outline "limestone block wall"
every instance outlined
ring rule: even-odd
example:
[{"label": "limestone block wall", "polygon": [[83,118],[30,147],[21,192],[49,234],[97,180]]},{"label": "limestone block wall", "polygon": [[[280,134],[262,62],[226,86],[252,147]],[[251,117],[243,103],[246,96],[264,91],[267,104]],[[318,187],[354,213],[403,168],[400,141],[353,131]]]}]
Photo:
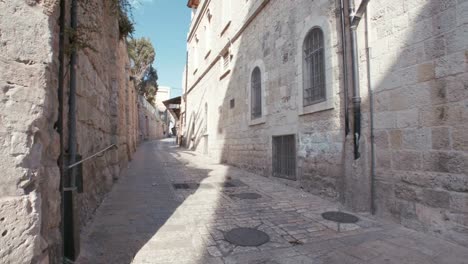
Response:
[{"label": "limestone block wall", "polygon": [[[55,129],[58,118],[58,73],[59,1],[31,1],[0,1],[0,114],[0,167],[2,171],[0,178],[0,263],[59,263],[62,255],[62,245],[60,228],[61,214],[60,174],[57,164],[60,152],[59,136]],[[109,6],[109,1],[86,1],[86,7],[80,4],[78,15],[79,25],[91,28],[84,39],[91,49],[78,49],[77,80],[77,134],[78,154],[86,157],[114,143],[118,148],[83,164],[84,193],[74,195],[78,225],[85,225],[136,149],[138,124],[137,97],[133,83],[129,79],[129,61],[125,44],[120,37],[116,14]],[[65,72],[65,90],[68,91],[70,71],[67,66]],[[65,126],[65,143],[68,132]],[[65,105],[65,117],[69,108]],[[67,92],[65,102],[69,101]],[[70,50],[68,46],[66,58]]]},{"label": "limestone block wall", "polygon": [[165,128],[165,124],[161,119],[159,115],[159,111],[146,100],[143,96],[139,96],[138,113],[139,122],[138,131],[139,141],[149,140],[160,139],[164,137],[164,133],[163,132]]},{"label": "limestone block wall", "polygon": [[92,28],[86,38],[90,48],[78,51],[77,80],[77,146],[78,152],[82,157],[87,157],[115,143],[117,147],[83,164],[83,180],[84,192],[76,195],[75,199],[79,212],[80,226],[85,225],[99,205],[106,193],[110,191],[114,181],[118,180],[119,174],[131,158],[132,153],[136,150],[138,124],[137,101],[137,92],[133,83],[130,79],[130,63],[125,42],[120,38],[116,12],[111,6],[109,1],[90,1],[84,5],[79,5],[78,20],[81,26]]},{"label": "limestone block wall", "polygon": [[[340,182],[343,177],[343,157],[344,139],[342,99],[339,83],[339,41],[336,30],[335,5],[334,1],[295,1],[294,6],[285,1],[267,1],[259,0],[246,2],[231,1],[232,19],[226,30],[220,11],[222,7],[219,3],[211,1],[207,7],[212,15],[210,24],[206,13],[198,26],[192,24],[194,40],[189,40],[188,88],[194,88],[188,92],[186,100],[187,104],[185,124],[187,146],[225,162],[257,172],[270,177],[272,170],[272,136],[294,134],[296,139],[297,161],[297,181],[288,183],[334,199],[338,199]],[[331,88],[329,96],[332,106],[325,111],[302,115],[300,107],[302,101],[299,94],[302,78],[300,74],[302,70],[302,43],[306,33],[313,27],[318,25],[326,28],[327,62],[327,81]],[[255,125],[250,122],[249,102],[250,76],[255,66],[261,67],[264,89],[264,122]],[[204,60],[195,59],[189,47],[197,47],[201,50],[205,49],[204,29],[208,23],[214,32],[208,35],[212,39],[211,52]],[[226,45],[232,54],[230,65],[226,70],[222,58],[213,63]],[[232,40],[237,34],[242,34],[238,39]],[[245,28],[245,22],[250,20],[250,24]]]},{"label": "limestone block wall", "polygon": [[60,176],[57,161],[59,154],[59,137],[54,128],[58,113],[57,90],[58,64],[55,51],[58,47],[58,9],[56,1],[0,1],[0,171],[0,263],[34,263],[52,261],[57,257],[54,253],[60,246],[60,194],[59,190]]},{"label": "limestone block wall", "polygon": [[[468,177],[467,128],[467,36],[466,32],[467,1],[449,0],[445,1],[427,0],[371,1],[368,7],[368,17],[362,20],[358,30],[360,81],[362,104],[362,130],[359,159],[354,160],[352,131],[345,137],[343,83],[341,55],[341,33],[338,1],[315,0],[311,1],[230,1],[233,14],[227,27],[220,2],[207,0],[201,4],[191,25],[188,42],[187,85],[184,100],[184,139],[187,147],[225,162],[257,172],[268,177],[272,175],[272,136],[293,134],[296,138],[297,180],[283,182],[332,199],[340,199],[349,209],[368,212],[373,201],[378,215],[417,230],[428,232],[466,246],[468,230],[467,213],[468,195],[466,186]],[[325,61],[328,105],[319,111],[308,113],[301,108],[302,70],[302,42],[306,33],[314,26],[322,28],[324,35]],[[262,122],[253,123],[250,119],[250,77],[255,66],[261,68],[264,103]],[[375,198],[371,198],[371,117],[375,130]],[[227,65],[222,57],[229,50],[232,55]],[[371,116],[371,89],[374,94],[374,110]],[[351,70],[350,58],[347,67]]]},{"label": "limestone block wall", "polygon": [[[371,75],[372,86],[375,91],[375,139],[377,171],[376,175],[377,213],[382,216],[388,217],[408,227],[437,235],[468,246],[468,87],[467,59],[468,45],[468,3],[464,1],[407,1],[398,1],[372,1],[369,10],[369,36]],[[366,67],[363,60],[362,68]]]}]

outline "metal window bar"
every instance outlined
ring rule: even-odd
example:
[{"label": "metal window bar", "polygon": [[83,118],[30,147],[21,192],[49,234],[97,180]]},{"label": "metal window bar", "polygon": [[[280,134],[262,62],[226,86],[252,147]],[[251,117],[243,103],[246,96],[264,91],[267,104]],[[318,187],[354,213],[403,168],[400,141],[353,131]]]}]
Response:
[{"label": "metal window bar", "polygon": [[313,28],[308,34],[304,42],[304,77],[303,75],[304,86],[303,105],[306,106],[324,101],[326,97],[325,82],[325,74],[324,51],[324,43],[322,30],[318,28]]},{"label": "metal window bar", "polygon": [[292,180],[296,180],[296,158],[295,135],[287,135],[285,136],[281,136],[273,137],[273,176]]},{"label": "metal window bar", "polygon": [[257,67],[253,70],[252,74],[251,87],[251,103],[252,107],[251,112],[252,117],[250,118],[255,119],[261,117],[262,113],[262,105],[261,84],[261,73],[260,69]]}]

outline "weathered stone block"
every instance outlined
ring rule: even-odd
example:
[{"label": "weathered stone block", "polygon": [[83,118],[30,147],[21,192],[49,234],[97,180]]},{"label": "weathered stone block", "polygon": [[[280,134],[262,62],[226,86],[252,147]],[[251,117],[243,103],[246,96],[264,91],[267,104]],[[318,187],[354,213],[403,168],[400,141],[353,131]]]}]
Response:
[{"label": "weathered stone block", "polygon": [[468,151],[468,126],[457,126],[453,128],[452,133],[452,140],[453,148],[454,150],[463,151]]},{"label": "weathered stone block", "polygon": [[433,63],[426,63],[424,64],[419,64],[417,67],[418,82],[424,82],[433,79],[435,76],[435,67]]},{"label": "weathered stone block", "polygon": [[393,112],[383,112],[379,113],[376,113],[374,119],[374,125],[376,129],[391,128],[395,128],[396,126],[397,121],[397,117],[395,113]]},{"label": "weathered stone block", "polygon": [[412,151],[393,151],[392,154],[392,167],[397,170],[407,170],[412,171],[421,169],[422,155],[420,152]]},{"label": "weathered stone block", "polygon": [[391,151],[385,150],[381,150],[377,149],[375,153],[376,157],[376,167],[381,168],[385,168],[390,169],[391,167],[391,158],[392,156]]},{"label": "weathered stone block", "polygon": [[449,127],[434,127],[436,128],[432,128],[431,134],[432,140],[432,149],[441,150],[447,150],[451,149],[451,135]]},{"label": "weathered stone block", "polygon": [[431,145],[431,133],[430,129],[426,129],[422,128],[424,129],[411,129],[403,130],[403,142],[402,147],[403,149],[422,150],[426,150],[430,149]]},{"label": "weathered stone block", "polygon": [[447,105],[432,106],[426,107],[420,111],[421,115],[421,121],[420,125],[425,126],[440,126],[453,125],[458,124],[464,121],[465,106],[461,104],[451,104]]},{"label": "weathered stone block", "polygon": [[388,149],[389,147],[389,141],[387,131],[381,130],[383,131],[375,131],[374,134],[374,140],[376,148],[384,149]]},{"label": "weathered stone block", "polygon": [[454,8],[449,8],[434,16],[432,21],[433,25],[433,27],[434,35],[438,35],[451,30],[456,27],[457,21],[456,13],[456,9]]},{"label": "weathered stone block", "polygon": [[435,62],[435,77],[440,78],[450,75],[452,75],[462,73],[465,71],[465,67],[466,63],[465,56],[464,52],[457,52],[459,53],[454,53],[447,56],[442,57],[438,58]]},{"label": "weathered stone block", "polygon": [[423,203],[431,207],[442,208],[449,208],[450,204],[450,195],[448,192],[429,189],[424,189],[422,193],[423,198],[422,199],[422,203]]},{"label": "weathered stone block", "polygon": [[[446,45],[445,38],[441,37],[436,37],[438,38],[431,38],[425,41],[424,43],[425,57],[427,60],[431,60],[445,55],[446,53]],[[435,74],[435,70],[433,67],[433,74]]]},{"label": "weathered stone block", "polygon": [[416,202],[420,201],[421,191],[417,187],[411,186],[404,184],[396,184],[395,189],[395,197],[399,198],[400,199],[412,202]]},{"label": "weathered stone block", "polygon": [[424,154],[423,169],[429,171],[439,172],[456,173],[466,173],[468,170],[468,155],[463,153],[455,152],[444,152],[440,151],[436,152],[432,151]]},{"label": "weathered stone block", "polygon": [[419,110],[417,109],[408,109],[410,110],[398,111],[397,114],[397,127],[400,128],[413,127],[418,126],[419,122]]},{"label": "weathered stone block", "polygon": [[450,200],[450,210],[453,212],[459,212],[464,213],[468,212],[468,194],[466,193],[451,193]]},{"label": "weathered stone block", "polygon": [[38,211],[40,204],[40,199],[33,195],[14,198],[1,198],[0,203],[0,263],[31,263],[33,257],[39,254],[40,250],[39,246],[40,244],[40,214]]},{"label": "weathered stone block", "polygon": [[391,130],[390,129],[389,134],[390,145],[392,149],[400,149],[402,146],[403,142],[403,138],[402,131],[400,130]]}]

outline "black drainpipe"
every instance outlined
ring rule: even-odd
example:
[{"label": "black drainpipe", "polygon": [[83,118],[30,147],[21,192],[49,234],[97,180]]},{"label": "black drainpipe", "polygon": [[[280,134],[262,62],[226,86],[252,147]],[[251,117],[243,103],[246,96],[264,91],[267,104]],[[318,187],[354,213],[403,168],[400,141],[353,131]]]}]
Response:
[{"label": "black drainpipe", "polygon": [[[60,229],[63,240],[64,234],[64,194],[63,190],[64,190],[65,164],[65,158],[64,129],[64,120],[63,115],[64,109],[63,104],[64,106],[64,61],[65,51],[64,47],[65,39],[65,9],[65,0],[60,0],[60,10],[59,25],[60,29],[59,38],[59,52],[58,57],[59,61],[58,78],[58,100],[59,104],[58,113],[58,119],[56,125],[56,129],[60,136],[60,154],[58,162],[60,173],[60,182],[61,204],[61,218]],[[61,252],[57,252],[57,256],[63,256],[64,250],[64,243],[62,242]]]},{"label": "black drainpipe", "polygon": [[353,26],[352,22],[354,19],[355,9],[354,4],[354,0],[349,0],[349,10],[351,22],[350,31],[351,29],[351,36],[352,66],[353,88],[353,95],[352,100],[353,104],[354,124],[353,138],[354,142],[354,158],[355,160],[359,159],[360,155],[359,149],[359,145],[361,133],[361,108],[360,110],[361,102],[359,80],[359,64],[358,60],[359,58],[358,53],[357,32],[357,26]]},{"label": "black drainpipe", "polygon": [[[77,246],[78,240],[76,239],[78,234],[75,234],[75,228],[73,198],[73,194],[76,189],[76,172],[75,168],[68,169],[66,173],[64,193],[64,201],[65,205],[64,216],[64,259],[74,261],[78,254]],[[69,96],[68,129],[68,153],[69,157],[66,164],[72,164],[76,162],[77,151],[76,132],[76,78],[77,56],[76,47],[72,46],[71,50],[69,72],[70,70]],[[77,0],[71,0],[71,12],[70,16],[71,22],[71,28],[76,34],[77,26]],[[75,43],[71,43],[73,46]]]},{"label": "black drainpipe", "polygon": [[355,9],[354,0],[349,0],[350,26],[351,34],[352,56],[353,80],[353,96],[354,124],[354,156],[355,160],[359,159],[360,157],[359,145],[361,136],[361,100],[360,93],[359,70],[359,56],[357,36],[357,28],[362,17],[366,10],[367,5],[370,0],[363,0],[358,9],[356,13]]},{"label": "black drainpipe", "polygon": [[342,56],[343,72],[342,70],[343,78],[344,97],[345,117],[345,133],[346,137],[348,135],[350,131],[349,124],[349,106],[348,89],[347,56],[347,45],[346,32],[345,21],[344,4],[344,0],[340,0],[341,22],[341,36],[342,42],[341,40],[342,48]]}]

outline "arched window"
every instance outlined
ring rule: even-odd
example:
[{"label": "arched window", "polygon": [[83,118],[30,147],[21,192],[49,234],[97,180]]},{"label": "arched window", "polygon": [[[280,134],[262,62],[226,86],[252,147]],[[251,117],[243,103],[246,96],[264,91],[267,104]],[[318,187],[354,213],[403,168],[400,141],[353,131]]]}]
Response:
[{"label": "arched window", "polygon": [[259,67],[255,67],[255,68],[252,73],[251,82],[251,118],[254,119],[258,118],[262,116],[262,101],[261,72]]},{"label": "arched window", "polygon": [[326,98],[325,75],[324,46],[324,42],[323,31],[319,28],[312,28],[306,36],[303,45],[304,57],[303,64],[304,62],[303,71],[303,105],[307,106],[324,101]]}]

